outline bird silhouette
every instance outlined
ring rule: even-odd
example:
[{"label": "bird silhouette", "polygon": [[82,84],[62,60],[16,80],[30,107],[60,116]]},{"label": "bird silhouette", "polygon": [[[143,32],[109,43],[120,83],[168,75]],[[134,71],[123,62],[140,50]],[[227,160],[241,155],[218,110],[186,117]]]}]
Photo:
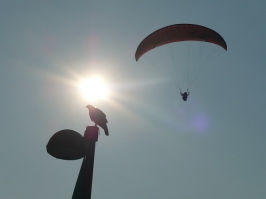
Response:
[{"label": "bird silhouette", "polygon": [[88,108],[89,112],[90,118],[95,124],[95,126],[97,125],[101,127],[104,131],[107,137],[109,134],[109,133],[107,125],[108,121],[107,122],[106,116],[100,109],[96,108],[95,107],[91,105],[87,105],[86,108]]}]

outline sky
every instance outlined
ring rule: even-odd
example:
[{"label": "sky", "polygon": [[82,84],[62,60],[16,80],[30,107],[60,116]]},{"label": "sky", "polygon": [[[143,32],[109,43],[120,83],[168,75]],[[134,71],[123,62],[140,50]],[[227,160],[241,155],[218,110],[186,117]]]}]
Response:
[{"label": "sky", "polygon": [[[265,123],[266,102],[265,83],[266,44],[265,9],[265,2],[261,0],[248,1],[186,0],[175,1],[171,0],[135,1],[123,0],[71,1],[67,0],[45,1],[13,1],[1,0],[0,7],[0,91],[1,95],[0,106],[0,198],[13,199],[19,198],[58,199],[71,198],[80,168],[82,160],[70,161],[55,159],[46,152],[46,145],[53,134],[63,129],[72,129],[83,135],[86,125],[93,125],[85,108],[86,104],[91,104],[106,112],[110,136],[106,137],[101,129],[96,147],[92,193],[92,199],[155,199],[159,198],[202,199],[264,199],[266,194]],[[170,83],[168,77],[154,69],[152,64],[143,64],[135,61],[135,52],[139,43],[152,32],[165,26],[179,23],[189,23],[203,25],[220,33],[227,43],[228,50],[221,53],[214,59],[207,59],[209,66],[199,76],[191,88],[189,97],[187,102],[182,101],[179,90]],[[101,77],[109,84],[110,94],[108,98],[92,102],[84,98],[76,86],[81,79],[96,75]]]}]

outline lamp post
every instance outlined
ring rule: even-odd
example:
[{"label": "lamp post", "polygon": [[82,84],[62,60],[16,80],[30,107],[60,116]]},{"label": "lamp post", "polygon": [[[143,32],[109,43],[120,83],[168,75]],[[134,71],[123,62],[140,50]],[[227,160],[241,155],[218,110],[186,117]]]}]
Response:
[{"label": "lamp post", "polygon": [[62,130],[54,134],[50,139],[46,147],[49,154],[54,157],[59,159],[68,160],[75,160],[83,158],[83,160],[73,194],[71,199],[91,199],[92,184],[93,174],[94,158],[95,152],[95,144],[98,140],[99,130],[98,125],[104,129],[106,135],[109,136],[108,128],[106,124],[108,122],[105,114],[101,110],[90,105],[85,106],[89,109],[89,113],[91,120],[95,122],[95,126],[87,126],[83,137],[79,133],[69,129]]},{"label": "lamp post", "polygon": [[95,143],[98,141],[99,129],[97,126],[87,126],[83,136],[76,132],[72,130],[68,129],[62,130],[54,134],[50,139],[46,147],[49,154],[54,157],[59,159],[68,160],[75,160],[83,158],[83,161],[81,167],[72,197],[72,199],[91,199],[92,182],[93,176],[93,172],[95,149]]},{"label": "lamp post", "polygon": [[79,174],[74,191],[72,197],[72,199],[91,199],[92,182],[93,176],[94,159],[95,151],[95,144],[98,140],[98,132],[99,130],[97,126],[87,126],[86,131],[85,129],[84,137],[87,142],[87,149],[85,157],[83,159],[82,165]]}]

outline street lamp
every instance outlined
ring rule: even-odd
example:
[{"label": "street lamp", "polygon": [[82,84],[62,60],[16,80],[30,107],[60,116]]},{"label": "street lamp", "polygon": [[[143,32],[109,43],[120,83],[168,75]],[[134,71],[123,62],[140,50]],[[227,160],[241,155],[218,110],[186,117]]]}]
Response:
[{"label": "street lamp", "polygon": [[72,197],[72,199],[91,199],[92,182],[93,176],[93,172],[95,149],[95,143],[98,141],[99,129],[97,125],[93,126],[87,126],[84,133],[84,136],[75,131],[68,129],[63,130],[59,131],[52,136],[49,141],[46,147],[48,153],[52,156],[59,159],[68,160],[75,160],[83,158],[83,161],[81,167]]}]

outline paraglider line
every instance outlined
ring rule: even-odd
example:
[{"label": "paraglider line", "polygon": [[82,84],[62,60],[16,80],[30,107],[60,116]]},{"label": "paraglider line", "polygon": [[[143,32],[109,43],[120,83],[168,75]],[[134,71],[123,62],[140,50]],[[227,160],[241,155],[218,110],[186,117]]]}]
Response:
[{"label": "paraglider line", "polygon": [[[188,89],[190,89],[190,88],[193,84],[199,75],[203,70],[205,67],[206,69],[206,65],[205,64],[208,59],[213,56],[214,52],[213,50],[210,54],[209,52],[209,54],[201,64],[199,64],[198,70],[194,76],[194,77],[190,83],[190,86],[189,84]],[[209,66],[210,68],[210,65]]]},{"label": "paraglider line", "polygon": [[179,66],[177,66],[175,58],[173,52],[173,45],[171,45],[172,58],[173,62],[173,66],[175,70],[176,76],[177,81],[179,89],[181,90],[180,85],[180,81],[179,80],[177,68]]},{"label": "paraglider line", "polygon": [[187,60],[187,69],[188,67],[187,74],[187,86],[189,86],[189,82],[190,72],[190,50],[188,44],[187,45],[187,49],[188,53]]},{"label": "paraglider line", "polygon": [[[172,74],[172,73],[170,69],[169,70],[168,67],[162,67],[166,70],[168,69],[168,71],[169,72],[166,72],[162,70],[160,70],[164,72],[166,76],[170,76],[171,79],[173,84],[176,86],[174,87],[180,88],[179,84],[178,75],[176,80],[175,76]],[[160,58],[162,61],[164,66],[168,65],[162,55],[161,49],[159,49]],[[161,67],[157,65],[159,69],[160,67],[161,69]]]},{"label": "paraglider line", "polygon": [[[157,70],[159,73],[163,73],[165,76],[169,76],[164,70],[162,70],[160,66],[153,61],[147,58],[146,58],[151,64],[152,66],[153,64],[153,68]],[[169,78],[170,78],[169,81],[171,83],[177,88],[179,88],[176,84],[174,79],[170,76]],[[141,64],[145,66],[150,64],[141,63],[140,61]]]}]

